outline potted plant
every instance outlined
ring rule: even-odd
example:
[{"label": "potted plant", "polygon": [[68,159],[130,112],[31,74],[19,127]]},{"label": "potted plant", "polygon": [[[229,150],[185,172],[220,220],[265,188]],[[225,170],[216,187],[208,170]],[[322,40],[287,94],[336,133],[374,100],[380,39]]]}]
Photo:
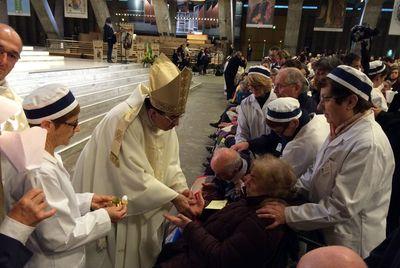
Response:
[{"label": "potted plant", "polygon": [[153,52],[149,43],[146,43],[145,46],[145,51],[144,58],[142,60],[143,66],[146,68],[153,64],[153,63],[155,59],[155,55],[153,55]]}]

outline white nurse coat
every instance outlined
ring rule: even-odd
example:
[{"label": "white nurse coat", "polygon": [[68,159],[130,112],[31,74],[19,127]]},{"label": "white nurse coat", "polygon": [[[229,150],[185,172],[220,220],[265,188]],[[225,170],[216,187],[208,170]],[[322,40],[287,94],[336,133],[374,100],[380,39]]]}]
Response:
[{"label": "white nurse coat", "polygon": [[285,160],[289,164],[292,166],[296,176],[301,177],[314,163],[318,152],[322,146],[329,134],[330,129],[328,124],[324,115],[316,115],[314,114],[308,123],[304,125],[292,140],[286,144],[285,148],[283,149],[281,158]]},{"label": "white nurse coat", "polygon": [[261,108],[253,93],[242,101],[240,106],[237,107],[238,115],[238,124],[236,133],[235,138],[236,143],[247,141],[260,137],[260,136],[269,134],[271,132],[270,128],[266,124],[265,116],[267,109],[267,104],[278,97],[276,95],[272,89],[268,98]]},{"label": "white nurse coat", "polygon": [[[20,173],[15,177],[11,177],[5,178],[5,183],[4,188],[9,194],[6,201],[7,209],[10,210],[12,204],[19,200],[23,195],[33,187],[43,189],[49,207],[55,208],[57,211],[55,215],[39,223],[28,241],[26,245],[34,254],[25,267],[58,267],[62,268],[67,267],[85,267],[85,250],[84,245],[106,235],[111,230],[111,222],[106,210],[100,209],[90,212],[91,200],[94,194],[90,193],[76,194],[72,186],[68,172],[63,166],[61,159],[57,154],[53,156],[45,152],[43,163],[41,167],[24,174]],[[4,168],[10,169],[10,166]]]},{"label": "white nurse coat", "polygon": [[328,137],[318,154],[312,173],[306,173],[298,182],[299,189],[308,193],[309,203],[298,206],[292,206],[285,209],[286,222],[291,227],[298,230],[308,230],[321,229],[328,245],[342,245],[351,248],[363,257],[367,257],[370,251],[385,239],[386,219],[391,193],[391,182],[394,169],[394,156],[388,140],[381,128],[375,121],[372,112],[360,119],[346,131],[331,141]]}]

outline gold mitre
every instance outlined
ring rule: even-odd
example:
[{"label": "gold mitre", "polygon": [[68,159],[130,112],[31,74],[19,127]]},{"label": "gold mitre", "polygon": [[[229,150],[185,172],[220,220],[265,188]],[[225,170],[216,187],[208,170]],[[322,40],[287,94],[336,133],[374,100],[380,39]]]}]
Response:
[{"label": "gold mitre", "polygon": [[184,113],[191,82],[192,72],[186,67],[180,72],[176,65],[169,60],[167,56],[161,54],[154,62],[150,70],[150,102],[155,108],[164,112],[169,115],[180,115]]}]

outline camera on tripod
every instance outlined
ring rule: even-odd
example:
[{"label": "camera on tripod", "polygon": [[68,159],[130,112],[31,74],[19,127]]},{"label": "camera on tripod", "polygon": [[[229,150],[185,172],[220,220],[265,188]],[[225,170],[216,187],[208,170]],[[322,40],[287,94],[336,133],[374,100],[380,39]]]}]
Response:
[{"label": "camera on tripod", "polygon": [[367,39],[371,39],[379,34],[379,30],[377,28],[373,29],[372,30],[369,26],[363,25],[355,25],[351,30],[351,41],[353,42],[357,42],[362,41]]}]

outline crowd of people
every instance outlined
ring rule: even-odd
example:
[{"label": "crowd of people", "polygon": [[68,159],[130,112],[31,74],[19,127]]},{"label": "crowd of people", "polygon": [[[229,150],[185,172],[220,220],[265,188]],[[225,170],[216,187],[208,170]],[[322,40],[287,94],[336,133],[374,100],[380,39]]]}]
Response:
[{"label": "crowd of people", "polygon": [[[296,177],[292,198],[283,202],[269,202],[256,211],[259,217],[274,221],[266,229],[272,229],[284,225],[315,245],[338,245],[352,249],[371,267],[395,267],[399,264],[395,257],[397,253],[393,246],[399,239],[397,232],[400,221],[397,205],[399,196],[399,136],[400,110],[398,88],[398,65],[392,60],[370,58],[364,46],[359,57],[355,54],[306,57],[304,53],[291,58],[286,51],[273,47],[260,65],[251,66],[244,73],[238,73],[238,66],[246,67],[246,61],[239,51],[228,58],[225,70],[226,94],[229,104],[217,122],[209,124],[217,129],[210,137],[215,145],[207,149],[212,153],[225,148],[239,152],[242,158],[251,161],[269,153],[278,157],[290,165]],[[213,167],[213,157],[203,164],[206,168],[205,173],[218,177]]]},{"label": "crowd of people", "polygon": [[[207,48],[202,48],[191,51],[189,48],[189,44],[184,45],[180,45],[177,49],[173,51],[172,60],[175,65],[181,70],[186,67],[191,69],[194,73],[199,73],[199,75],[207,75],[207,70],[211,62],[211,57],[210,49],[206,47]],[[194,57],[194,53],[197,53],[194,63],[191,57]]]},{"label": "crowd of people", "polygon": [[[55,148],[69,143],[74,134],[80,131],[79,119],[80,107],[69,87],[59,84],[48,84],[35,89],[21,101],[6,82],[6,77],[20,57],[23,41],[9,25],[0,24],[0,119],[3,133],[0,137],[1,160],[0,267],[288,267],[297,265],[301,268],[312,267],[396,267],[400,266],[399,235],[400,215],[397,206],[399,198],[399,93],[399,67],[391,61],[370,60],[364,49],[361,57],[351,54],[342,57],[337,55],[310,58],[303,54],[293,58],[286,51],[273,47],[259,65],[250,66],[245,72],[238,74],[239,67],[246,68],[247,63],[240,52],[233,53],[225,65],[225,78],[228,106],[217,122],[210,124],[217,129],[210,137],[213,141],[205,173],[189,188],[180,165],[178,138],[175,129],[186,108],[192,73],[185,65],[178,67],[162,53],[150,68],[149,84],[139,84],[127,99],[110,110],[96,127],[78,159],[72,177],[65,168]],[[307,253],[300,244],[312,245],[322,246]]]}]

